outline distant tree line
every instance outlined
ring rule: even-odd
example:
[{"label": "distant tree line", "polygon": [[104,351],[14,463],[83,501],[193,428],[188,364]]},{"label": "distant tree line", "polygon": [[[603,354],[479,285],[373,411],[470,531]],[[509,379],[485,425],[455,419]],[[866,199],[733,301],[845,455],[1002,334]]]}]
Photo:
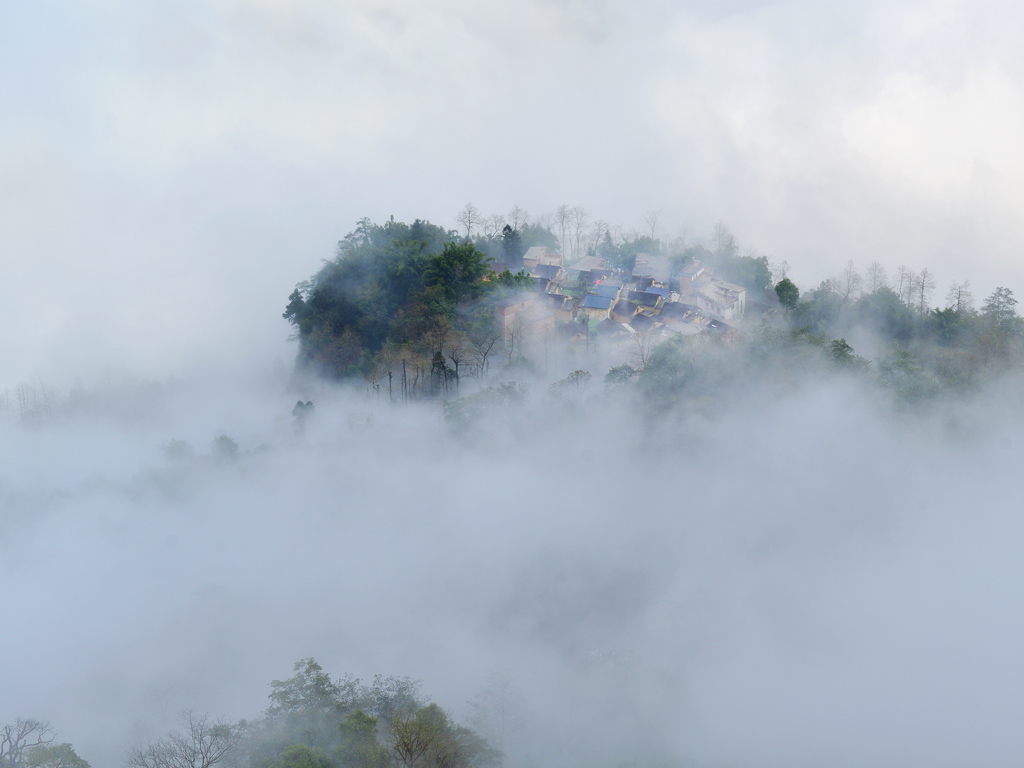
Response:
[{"label": "distant tree line", "polygon": [[[231,723],[187,710],[180,715],[180,727],[159,739],[129,750],[125,768],[212,768],[218,765],[236,768],[466,768],[495,768],[501,764],[502,754],[474,729],[455,723],[450,714],[422,694],[419,682],[407,677],[376,676],[369,686],[349,676],[335,681],[312,657],[297,661],[292,678],[271,681],[270,705],[261,719]],[[483,698],[479,706],[493,711],[492,699]]]}]

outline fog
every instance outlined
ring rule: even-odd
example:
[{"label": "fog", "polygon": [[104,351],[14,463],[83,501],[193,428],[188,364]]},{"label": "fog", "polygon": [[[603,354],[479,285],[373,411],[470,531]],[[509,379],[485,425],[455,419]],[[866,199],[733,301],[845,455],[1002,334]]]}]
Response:
[{"label": "fog", "polygon": [[[537,386],[522,411],[478,424],[470,434],[451,429],[435,406],[403,406],[279,374],[216,383],[197,381],[82,391],[76,408],[42,425],[5,423],[0,433],[4,519],[2,556],[8,629],[0,640],[0,718],[48,717],[93,765],[118,765],[128,747],[165,730],[186,706],[231,719],[257,716],[267,707],[268,681],[287,677],[293,661],[312,655],[333,675],[405,674],[424,680],[424,690],[460,719],[493,673],[503,674],[520,696],[522,724],[506,747],[508,765],[653,764],[764,766],[1011,764],[1020,753],[1022,591],[1024,526],[1018,513],[1021,405],[1016,382],[998,384],[977,398],[906,413],[847,380],[809,382],[778,398],[744,394],[723,413],[643,416],[628,396],[608,399],[594,386],[580,412],[554,402]],[[297,437],[290,417],[297,391],[317,404],[305,434]],[[230,435],[241,449],[235,458],[212,452],[212,439]],[[173,438],[193,445],[193,457],[164,455]]]},{"label": "fog", "polygon": [[1020,9],[1010,4],[879,2],[824,6],[805,2],[497,2],[370,0],[332,4],[301,0],[225,0],[149,5],[48,0],[27,6],[6,2],[0,32],[0,245],[0,322],[4,385],[37,378],[62,387],[110,374],[162,378],[231,358],[245,363],[283,335],[277,316],[292,285],[310,275],[356,221],[424,218],[448,226],[468,200],[488,214],[520,205],[538,216],[566,202],[610,223],[642,228],[644,213],[661,210],[663,237],[707,238],[718,219],[727,222],[741,245],[789,262],[798,285],[813,286],[851,260],[931,269],[941,286],[969,278],[980,297],[999,285],[1021,285],[1021,134],[1024,129]]},{"label": "fog", "polygon": [[[1020,213],[1024,87],[1020,8],[962,3],[870,2],[844,7],[798,2],[544,2],[228,0],[147,5],[46,0],[0,4],[0,392],[24,382],[62,404],[47,419],[22,421],[0,409],[0,558],[6,622],[0,638],[0,720],[47,718],[94,768],[122,765],[125,750],[167,730],[184,707],[233,720],[261,715],[271,680],[287,678],[296,659],[313,656],[333,675],[409,674],[460,720],[492,676],[503,675],[518,693],[522,724],[506,746],[506,765],[903,766],[1016,765],[1024,686],[1020,490],[1024,419],[1019,380],[994,381],[977,394],[910,410],[846,378],[809,379],[779,392],[745,380],[723,408],[653,414],[632,396],[605,396],[600,381],[610,360],[555,361],[521,408],[456,431],[435,404],[407,406],[292,375],[295,347],[281,314],[293,285],[311,275],[361,216],[448,225],[469,200],[487,214],[519,204],[539,216],[566,202],[627,229],[660,210],[663,236],[707,241],[717,220],[727,222],[742,247],[785,261],[804,290],[853,261],[932,270],[940,287],[969,278],[979,299],[998,285],[1024,286]],[[595,375],[582,408],[552,401],[547,383],[582,365]],[[304,434],[296,435],[291,411],[299,397],[317,406]],[[213,450],[222,435],[239,446],[234,457]]]}]

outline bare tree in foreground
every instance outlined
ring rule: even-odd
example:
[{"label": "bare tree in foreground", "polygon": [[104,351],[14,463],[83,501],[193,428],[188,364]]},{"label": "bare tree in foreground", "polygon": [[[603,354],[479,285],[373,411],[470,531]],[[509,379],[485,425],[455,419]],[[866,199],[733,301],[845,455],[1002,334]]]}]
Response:
[{"label": "bare tree in foreground", "polygon": [[48,722],[32,719],[23,719],[19,718],[12,724],[6,724],[0,728],[0,768],[18,768],[23,765],[26,751],[32,748],[52,744],[57,734]]},{"label": "bare tree in foreground", "polygon": [[867,278],[868,292],[873,293],[879,289],[887,286],[887,277],[885,269],[878,261],[874,261],[869,266],[867,272]]},{"label": "bare tree in foreground", "polygon": [[632,336],[632,356],[637,366],[637,370],[645,369],[649,361],[655,340],[654,331],[650,328],[636,330]]},{"label": "bare tree in foreground", "polygon": [[947,307],[954,310],[958,315],[971,314],[974,310],[974,303],[969,281],[953,282],[951,285],[946,297]]},{"label": "bare tree in foreground", "polygon": [[198,715],[192,711],[184,711],[180,717],[183,728],[145,746],[129,751],[125,764],[129,768],[209,768],[221,762],[230,755],[233,745],[231,726],[219,720],[210,721],[207,715]]}]

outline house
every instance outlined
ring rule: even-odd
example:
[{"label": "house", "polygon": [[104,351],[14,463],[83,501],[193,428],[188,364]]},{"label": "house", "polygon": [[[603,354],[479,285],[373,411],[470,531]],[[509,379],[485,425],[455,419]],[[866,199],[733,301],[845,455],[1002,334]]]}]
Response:
[{"label": "house", "polygon": [[627,296],[628,300],[636,303],[642,307],[653,310],[659,309],[664,302],[663,297],[655,293],[651,293],[644,291],[628,291]]},{"label": "house", "polygon": [[669,257],[658,254],[638,253],[632,273],[633,279],[646,278],[651,278],[656,282],[668,285],[671,275],[671,269]]},{"label": "house", "polygon": [[639,306],[636,302],[632,302],[625,299],[621,299],[613,305],[611,313],[612,319],[621,323],[628,323],[637,312],[639,310]]},{"label": "house", "polygon": [[563,258],[561,254],[557,253],[549,253],[547,247],[543,246],[533,246],[528,249],[523,257],[523,268],[531,272],[535,267],[542,266],[556,266],[561,268],[563,263]]},{"label": "house", "polygon": [[610,314],[611,308],[614,302],[611,298],[591,294],[586,296],[581,303],[579,308],[581,312],[585,313],[589,319],[600,321],[608,318]]}]

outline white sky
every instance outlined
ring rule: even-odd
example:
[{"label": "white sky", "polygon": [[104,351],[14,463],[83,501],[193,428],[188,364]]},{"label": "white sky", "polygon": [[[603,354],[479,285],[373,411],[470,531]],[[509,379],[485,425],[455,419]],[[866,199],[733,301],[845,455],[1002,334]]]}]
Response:
[{"label": "white sky", "polygon": [[360,217],[426,218],[449,226],[467,200],[490,214],[517,205],[541,214],[566,201],[612,223],[634,227],[648,210],[662,209],[663,233],[705,237],[719,218],[729,225],[742,245],[790,262],[795,280],[806,289],[848,260],[930,268],[939,276],[938,300],[951,280],[970,278],[979,298],[1000,284],[1024,292],[1023,229],[1018,212],[1024,183],[1024,55],[1020,48],[1024,11],[1012,3],[920,2],[709,2],[354,0],[348,2],[193,0],[170,3],[0,2],[0,386],[32,378],[60,387],[105,376],[158,377],[188,374],[198,367],[266,365],[291,358],[281,311],[293,284],[309,276]]}]

